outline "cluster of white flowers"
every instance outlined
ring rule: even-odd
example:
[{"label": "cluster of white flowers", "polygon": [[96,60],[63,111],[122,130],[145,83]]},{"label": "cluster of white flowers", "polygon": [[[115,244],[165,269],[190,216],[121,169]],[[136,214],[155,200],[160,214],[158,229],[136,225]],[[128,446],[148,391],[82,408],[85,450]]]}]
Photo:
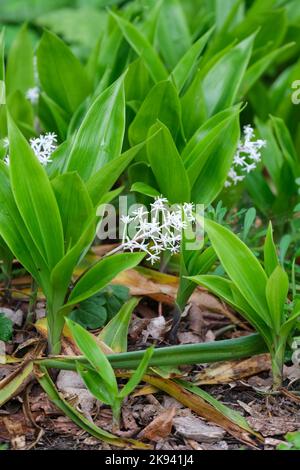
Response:
[{"label": "cluster of white flowers", "polygon": [[233,164],[228,174],[228,178],[225,183],[225,187],[229,187],[238,183],[242,181],[246,176],[248,174],[256,168],[261,159],[261,154],[260,150],[266,146],[266,141],[261,139],[257,140],[253,140],[254,138],[254,132],[253,128],[249,125],[243,127],[244,138],[239,143],[238,148],[233,160]]},{"label": "cluster of white flowers", "polygon": [[[43,134],[36,138],[30,138],[30,144],[36,156],[41,164],[45,166],[52,161],[51,157],[53,153],[57,146],[57,137],[55,133],[46,133],[48,134]],[[3,146],[8,149],[9,147],[9,141],[7,137],[3,141]],[[4,160],[7,165],[9,164],[9,156],[8,153]]]},{"label": "cluster of white flowers", "polygon": [[[151,205],[151,210],[147,211],[144,207],[140,207],[129,216],[122,216],[121,219],[123,226],[122,249],[132,251],[137,250],[146,252],[149,257],[145,258],[153,264],[160,259],[159,255],[164,251],[168,251],[173,254],[180,252],[180,244],[182,237],[182,230],[187,229],[187,222],[195,223],[195,216],[193,215],[194,205],[191,203],[186,203],[181,206],[176,204],[171,211],[168,205],[168,200],[162,197],[156,197],[154,202]],[[135,234],[132,239],[128,235],[128,230],[129,224],[133,225],[135,230]]]}]

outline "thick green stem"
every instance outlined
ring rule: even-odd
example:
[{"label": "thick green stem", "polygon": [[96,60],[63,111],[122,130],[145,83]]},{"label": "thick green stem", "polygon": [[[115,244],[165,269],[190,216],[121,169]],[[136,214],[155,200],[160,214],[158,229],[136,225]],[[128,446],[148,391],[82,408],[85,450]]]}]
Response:
[{"label": "thick green stem", "polygon": [[64,321],[64,316],[60,315],[58,311],[60,309],[54,308],[51,304],[47,303],[47,314],[48,336],[48,353],[51,355],[56,355],[60,354],[61,348],[61,338],[62,332],[64,325],[65,319]]},{"label": "thick green stem", "polygon": [[[149,362],[149,366],[175,366],[187,364],[194,364],[207,363],[230,360],[234,360],[259,354],[267,351],[267,346],[259,334],[253,334],[248,336],[236,339],[216,341],[204,343],[156,348]],[[144,350],[117,354],[112,354],[107,356],[113,368],[133,369],[137,368],[144,355]],[[35,362],[42,364],[46,367],[50,367],[67,370],[76,370],[76,361],[87,363],[87,360],[80,355],[75,357],[47,358],[37,359]]]},{"label": "thick green stem", "polygon": [[285,355],[285,344],[278,344],[280,345],[276,346],[275,352],[272,356],[272,364],[273,386],[273,390],[276,391],[281,388],[283,379],[284,353]]}]

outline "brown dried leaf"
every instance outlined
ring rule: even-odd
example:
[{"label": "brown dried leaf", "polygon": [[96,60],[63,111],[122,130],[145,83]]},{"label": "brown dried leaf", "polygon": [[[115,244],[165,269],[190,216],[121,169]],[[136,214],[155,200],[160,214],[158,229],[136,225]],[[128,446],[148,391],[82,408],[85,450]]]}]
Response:
[{"label": "brown dried leaf", "polygon": [[161,414],[154,419],[139,435],[139,437],[147,438],[148,439],[157,442],[167,437],[171,433],[173,422],[174,417],[176,413],[176,408],[172,407]]},{"label": "brown dried leaf", "polygon": [[213,365],[206,368],[196,375],[195,384],[199,385],[210,384],[221,384],[233,382],[262,372],[270,370],[271,366],[270,358],[269,354],[262,354],[242,361],[231,361]]}]

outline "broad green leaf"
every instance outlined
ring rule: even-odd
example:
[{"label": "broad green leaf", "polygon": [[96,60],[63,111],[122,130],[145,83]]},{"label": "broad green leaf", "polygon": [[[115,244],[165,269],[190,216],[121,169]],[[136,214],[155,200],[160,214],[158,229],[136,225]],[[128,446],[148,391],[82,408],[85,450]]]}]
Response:
[{"label": "broad green leaf", "polygon": [[90,178],[107,163],[119,156],[121,152],[122,148],[125,126],[125,107],[124,84],[124,76],[121,76],[118,80],[100,95],[94,102],[89,109],[74,139],[70,153],[64,167],[65,171],[77,171],[83,180],[86,181]]},{"label": "broad green leaf", "polygon": [[238,105],[213,117],[197,131],[185,148],[182,155],[189,178],[192,189],[192,199],[195,203],[210,204],[220,192],[223,188],[237,148],[240,135],[239,117],[240,109]]},{"label": "broad green leaf", "polygon": [[233,48],[234,42],[220,52],[214,55],[212,59],[206,62],[204,56],[202,63],[190,85],[181,100],[182,110],[182,120],[185,134],[187,138],[191,138],[192,136],[202,124],[204,124],[209,117],[205,104],[203,84],[203,79],[209,72],[213,66]]},{"label": "broad green leaf", "polygon": [[62,257],[64,253],[63,233],[62,224],[57,203],[48,176],[29,145],[10,117],[8,115],[8,126],[10,146],[10,170],[12,189],[18,208],[31,236],[50,269],[53,268]]},{"label": "broad green leaf", "polygon": [[240,93],[241,96],[245,96],[249,91],[258,79],[268,70],[270,66],[280,55],[295,45],[291,43],[283,46],[275,50],[264,56],[249,67],[245,74],[241,84]]},{"label": "broad green leaf", "polygon": [[253,206],[252,208],[248,209],[245,215],[244,222],[242,238],[243,238],[243,241],[246,241],[249,233],[255,221],[256,217],[256,210]]},{"label": "broad green leaf", "polygon": [[115,397],[106,386],[105,382],[103,381],[98,372],[89,367],[83,365],[77,361],[76,366],[77,371],[80,375],[84,383],[87,388],[95,398],[101,402],[106,403],[104,404],[112,405]]},{"label": "broad green leaf", "polygon": [[90,297],[104,287],[114,279],[116,275],[125,270],[133,268],[139,264],[143,259],[145,255],[144,253],[123,253],[106,257],[98,262],[96,264],[80,277],[70,295],[66,307],[76,304]]},{"label": "broad green leaf", "polygon": [[192,39],[181,3],[179,0],[164,0],[161,7],[159,15],[156,33],[156,43],[163,57],[164,61],[170,69],[174,68],[185,53],[188,51],[192,44]]},{"label": "broad green leaf", "polygon": [[279,246],[279,260],[282,266],[284,264],[284,260],[290,245],[292,241],[292,237],[290,234],[286,233],[287,234],[283,235],[280,241]]},{"label": "broad green leaf", "polygon": [[137,305],[139,303],[139,299],[135,298],[132,298],[122,306],[120,310],[101,331],[98,338],[111,348],[114,352],[118,353],[127,351],[127,341],[129,324],[131,320],[133,310]]},{"label": "broad green leaf", "polygon": [[270,276],[278,265],[279,264],[277,252],[276,247],[273,240],[273,231],[272,224],[270,221],[268,228],[264,246],[264,267],[266,272],[268,276]]},{"label": "broad green leaf", "polygon": [[52,184],[59,209],[63,227],[65,250],[65,252],[69,251],[77,242],[82,234],[86,226],[86,222],[90,219],[95,211],[87,190],[82,180],[76,171],[57,176],[52,182]]},{"label": "broad green leaf", "polygon": [[91,86],[87,75],[83,67],[77,58],[73,54],[66,44],[54,34],[46,31],[43,35],[37,50],[37,56],[39,77],[43,89],[51,99],[52,99],[68,113],[72,114],[91,91]]},{"label": "broad green leaf", "polygon": [[34,113],[33,108],[30,102],[28,101],[20,90],[16,90],[7,97],[7,107],[14,121],[17,125],[26,138],[30,138],[35,136],[34,121]]},{"label": "broad green leaf", "polygon": [[123,399],[124,398],[134,391],[134,390],[143,378],[144,375],[148,367],[149,363],[154,351],[154,347],[152,346],[146,350],[141,361],[139,365],[127,383],[122,389],[119,393],[119,397]]},{"label": "broad green leaf", "polygon": [[73,337],[78,347],[92,366],[97,372],[103,380],[110,391],[116,396],[118,392],[118,388],[116,378],[113,369],[98,343],[95,337],[81,326],[75,323],[71,319],[66,318],[67,325],[70,330]]},{"label": "broad green leaf", "polygon": [[144,63],[140,57],[134,61],[130,63],[126,74],[125,81],[125,90],[126,102],[129,103],[134,101],[139,103],[143,102],[150,90],[153,86],[153,82],[147,69]]},{"label": "broad green leaf", "polygon": [[266,323],[270,324],[268,309],[265,292],[267,281],[267,277],[260,263],[248,247],[234,234],[226,228],[206,218],[205,223],[205,229],[214,248],[225,270],[235,285],[251,306]]},{"label": "broad green leaf", "polygon": [[269,214],[271,210],[275,200],[275,198],[264,177],[259,171],[255,171],[248,175],[245,181],[245,185],[251,197],[253,202],[258,209],[265,215]]},{"label": "broad green leaf", "polygon": [[63,140],[66,138],[68,127],[68,115],[56,102],[43,92],[40,95],[38,107],[38,115],[46,129],[50,131],[55,131],[61,140]]},{"label": "broad green leaf", "polygon": [[101,327],[106,323],[107,317],[107,313],[105,307],[105,300],[101,294],[99,293],[81,303],[77,308],[73,310],[69,316],[70,319],[84,327],[85,329],[94,330]]},{"label": "broad green leaf", "polygon": [[137,192],[144,195],[151,197],[156,197],[161,195],[160,191],[145,183],[141,182],[137,182],[132,185],[130,190],[134,192]]},{"label": "broad green leaf", "polygon": [[[243,17],[244,11],[244,6],[240,0],[227,0],[224,4],[223,0],[213,0],[215,12],[217,30],[222,32],[225,25],[229,26],[228,25],[228,19],[230,19],[230,27],[234,26],[235,24],[240,22]],[[232,16],[233,13],[233,18]]]},{"label": "broad green leaf", "polygon": [[1,207],[0,214],[0,234],[14,255],[39,283],[43,279],[48,279],[49,273],[46,263],[35,244],[29,233],[16,205],[10,184],[8,170],[6,166],[3,162],[0,162],[0,203]]},{"label": "broad green leaf", "polygon": [[179,154],[170,132],[166,126],[161,123],[157,123],[150,131],[150,135],[156,132],[156,135],[147,142],[147,153],[151,168],[154,174],[160,190],[163,195],[172,203],[182,203],[190,201],[190,187],[188,177],[182,160]]},{"label": "broad green leaf", "polygon": [[197,61],[213,32],[213,28],[212,28],[197,40],[189,49],[184,55],[174,68],[170,76],[174,82],[179,92],[181,92],[184,86],[188,80],[192,73],[195,68],[195,62],[197,65]]},{"label": "broad green leaf", "polygon": [[34,56],[33,48],[30,36],[26,24],[20,30],[14,42],[11,47],[8,57],[6,75],[6,81],[7,93],[10,94],[17,90],[18,90],[24,93],[29,89],[35,86],[33,58]]},{"label": "broad green leaf", "polygon": [[152,88],[142,104],[137,114],[129,128],[129,138],[132,146],[144,141],[147,137],[149,129],[159,120],[168,127],[174,139],[177,137],[181,124],[181,109],[178,94],[173,84],[169,81],[162,81]]},{"label": "broad green leaf", "polygon": [[208,115],[211,116],[221,110],[234,104],[236,100],[238,92],[249,62],[252,52],[255,35],[252,35],[227,52],[209,71],[203,79],[203,92],[204,102]]},{"label": "broad green leaf", "polygon": [[105,165],[92,176],[89,180],[87,184],[87,188],[91,199],[95,207],[99,204],[104,195],[107,193],[117,180],[122,173],[136,156],[140,150],[144,147],[144,143],[141,143],[125,152],[119,157],[113,160]]},{"label": "broad green leaf", "polygon": [[295,148],[292,138],[285,122],[281,119],[277,117],[271,116],[271,121],[275,131],[276,136],[283,154],[290,167],[294,174],[294,177],[298,177],[300,174],[300,172],[296,165],[299,165],[299,157]]},{"label": "broad green leaf", "polygon": [[289,287],[289,282],[288,277],[286,273],[281,266],[277,266],[272,273],[269,278],[267,282],[266,289],[266,296],[269,308],[271,320],[274,326],[275,331],[278,333],[280,332],[280,328],[283,322],[284,316],[284,306],[287,298]]},{"label": "broad green leaf", "polygon": [[270,122],[265,123],[258,119],[257,118],[255,122],[261,138],[266,140],[267,144],[262,150],[262,160],[268,171],[275,185],[277,192],[280,192],[281,186],[282,185],[281,178],[281,172],[284,159],[283,155],[279,147],[273,132],[273,130]]},{"label": "broad green leaf", "polygon": [[149,42],[137,28],[132,24],[123,18],[116,14],[112,12],[110,13],[116,21],[124,36],[128,42],[135,51],[144,61],[148,69],[150,74],[155,82],[158,82],[167,79],[168,74],[163,64],[160,59],[155,50]]},{"label": "broad green leaf", "polygon": [[96,329],[104,326],[119,312],[122,306],[129,298],[129,288],[119,285],[108,285],[108,286],[95,295],[84,301],[79,304],[78,308],[72,311],[69,317],[75,322],[80,324],[87,329]]}]

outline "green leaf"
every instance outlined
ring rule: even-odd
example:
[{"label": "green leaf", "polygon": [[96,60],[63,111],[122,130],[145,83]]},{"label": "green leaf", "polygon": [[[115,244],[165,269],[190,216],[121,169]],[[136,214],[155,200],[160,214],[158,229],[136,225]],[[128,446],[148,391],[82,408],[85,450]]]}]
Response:
[{"label": "green leaf", "polygon": [[183,151],[182,156],[189,178],[192,189],[192,194],[191,199],[196,203],[209,204],[213,201],[223,188],[229,172],[235,152],[237,148],[240,135],[239,115],[240,111],[240,107],[236,106],[220,113],[209,120],[196,132]]},{"label": "green leaf", "polygon": [[46,31],[43,35],[37,50],[37,54],[39,78],[43,89],[58,105],[70,114],[74,112],[91,91],[91,86],[87,75],[83,67],[77,58],[73,54],[66,44],[54,34]]},{"label": "green leaf", "polygon": [[105,301],[102,296],[96,295],[81,303],[79,307],[71,312],[69,316],[70,319],[84,327],[84,328],[93,330],[102,327],[106,323],[107,319],[107,313],[104,305]]},{"label": "green leaf", "polygon": [[288,277],[286,273],[281,266],[277,266],[272,273],[269,278],[267,282],[266,289],[266,296],[270,312],[271,319],[275,330],[278,334],[280,332],[280,328],[283,322],[284,316],[284,306],[287,298],[289,287],[289,282]]},{"label": "green leaf", "polygon": [[249,62],[252,52],[255,35],[251,35],[226,53],[208,72],[203,79],[203,93],[204,101],[207,111],[209,117],[221,110],[234,104],[236,100],[238,92]]},{"label": "green leaf", "polygon": [[55,130],[57,134],[61,140],[65,140],[67,134],[68,126],[68,115],[56,102],[43,92],[42,91],[39,98],[38,113],[39,117],[46,129],[53,132]]},{"label": "green leaf", "polygon": [[131,23],[112,12],[110,13],[116,21],[123,34],[125,38],[138,55],[143,59],[148,69],[150,74],[155,82],[158,82],[167,79],[168,74],[163,64],[160,59],[155,50],[149,42],[137,28]]},{"label": "green leaf", "polygon": [[122,148],[125,126],[125,107],[124,84],[124,76],[121,76],[117,81],[97,97],[89,109],[72,143],[72,147],[64,166],[64,171],[77,171],[85,182],[106,164],[120,155]]},{"label": "green leaf", "polygon": [[138,367],[131,377],[127,383],[119,393],[119,397],[122,399],[129,395],[136,387],[139,384],[143,377],[149,365],[149,362],[152,356],[154,351],[154,347],[152,346],[146,350],[140,363]]},{"label": "green leaf", "polygon": [[44,169],[36,157],[33,151],[10,117],[8,115],[8,125],[10,145],[10,169],[12,189],[19,210],[31,236],[50,269],[53,268],[62,257],[64,253],[63,233],[62,224],[57,203],[50,183],[47,175]]},{"label": "green leaf", "polygon": [[129,289],[120,285],[110,285],[105,288],[90,298],[80,303],[79,307],[75,310],[73,310],[69,316],[72,320],[84,327],[90,329],[96,329],[102,327],[117,314],[122,306],[129,298]]},{"label": "green leaf", "polygon": [[299,176],[299,171],[297,167],[295,167],[299,165],[299,158],[296,150],[290,133],[288,128],[283,119],[277,117],[271,116],[271,122],[274,128],[276,136],[282,152],[286,160],[294,174],[294,178]]},{"label": "green leaf", "polygon": [[18,33],[12,45],[8,55],[6,77],[6,81],[7,93],[10,94],[18,90],[24,93],[29,89],[35,86],[33,60],[34,54],[31,39],[26,25],[24,25]]},{"label": "green leaf", "polygon": [[105,165],[92,176],[87,183],[87,188],[91,199],[95,207],[99,204],[104,195],[107,193],[127,167],[136,156],[139,152],[144,146],[144,143],[141,143],[125,152],[119,157],[113,160]]},{"label": "green leaf", "polygon": [[181,124],[181,111],[178,93],[173,84],[169,81],[163,81],[153,87],[145,99],[129,128],[129,138],[131,145],[135,145],[146,140],[150,128],[159,120],[168,127],[174,139],[177,137]]},{"label": "green leaf", "polygon": [[276,247],[273,240],[273,231],[272,224],[270,221],[268,228],[264,246],[264,264],[265,270],[268,276],[272,276],[271,275],[275,269],[279,264]]},{"label": "green leaf", "polygon": [[108,388],[114,396],[118,394],[118,388],[116,378],[113,369],[108,360],[106,356],[103,352],[96,339],[92,334],[88,332],[80,325],[75,323],[71,319],[66,318],[67,325],[70,330],[73,337],[78,347],[92,366],[97,372],[103,380]]},{"label": "green leaf", "polygon": [[161,123],[159,123],[151,128],[150,135],[156,133],[154,137],[147,142],[147,152],[151,168],[154,174],[160,190],[163,195],[172,203],[182,203],[190,201],[190,187],[188,177],[182,160],[179,154],[170,132],[166,126]]},{"label": "green leaf", "polygon": [[34,126],[34,113],[33,108],[30,102],[26,99],[24,95],[20,90],[16,90],[16,91],[10,94],[7,99],[7,106],[13,119],[23,133],[24,133],[25,137],[30,138],[35,135]]},{"label": "green leaf", "polygon": [[248,209],[245,215],[244,221],[243,232],[243,241],[247,241],[246,240],[256,218],[256,210],[253,206],[252,208]]},{"label": "green leaf", "polygon": [[123,253],[106,257],[98,262],[84,274],[79,279],[71,293],[66,307],[68,307],[80,302],[90,297],[96,293],[115,278],[117,274],[125,270],[133,268],[141,262],[146,254],[142,253]]},{"label": "green leaf", "polygon": [[53,187],[56,199],[60,212],[63,228],[65,248],[65,252],[69,251],[77,242],[82,234],[86,226],[86,221],[90,219],[95,212],[93,205],[86,188],[78,173],[72,172],[74,173],[66,173],[57,177],[51,182]]},{"label": "green leaf", "polygon": [[97,372],[91,368],[83,365],[77,361],[76,366],[77,371],[80,375],[84,383],[87,388],[96,399],[108,405],[112,405],[115,399],[115,396],[111,394],[110,390],[107,388],[105,383]]},{"label": "green leaf", "polygon": [[231,421],[246,431],[253,434],[254,432],[249,425],[246,419],[239,413],[226,406],[205,391],[189,382],[179,379],[175,379],[175,382],[183,386],[187,390],[199,396],[214,407],[217,410],[221,413]]},{"label": "green leaf", "polygon": [[281,54],[293,47],[295,43],[289,43],[265,55],[249,67],[244,76],[243,80],[241,84],[240,95],[245,96],[253,86],[260,77],[268,70],[271,65],[277,58],[281,56]]},{"label": "green leaf", "polygon": [[209,31],[202,36],[193,44],[176,65],[171,73],[170,77],[174,82],[179,92],[181,92],[184,86],[192,74],[193,70],[196,68],[195,65],[199,56],[200,56],[210,37],[213,31],[213,27]]},{"label": "green leaf", "polygon": [[265,294],[267,282],[267,277],[260,263],[248,247],[234,234],[226,228],[206,218],[205,223],[205,229],[214,248],[225,270],[237,288],[251,306],[264,321],[270,326],[269,312]]},{"label": "green leaf", "polygon": [[7,166],[2,162],[0,162],[0,203],[1,207],[0,216],[0,234],[14,255],[22,264],[35,278],[39,283],[43,279],[49,279],[49,271],[43,258],[30,235],[17,207],[12,191],[9,179]]},{"label": "green leaf", "polygon": [[183,310],[189,298],[192,294],[195,288],[195,282],[187,278],[186,276],[193,276],[207,273],[211,268],[215,262],[217,258],[215,253],[212,247],[208,248],[202,252],[200,251],[187,251],[183,243],[182,248],[181,262],[180,273],[180,281],[178,291],[177,290],[176,302],[179,306],[181,310]]},{"label": "green leaf", "polygon": [[127,352],[127,341],[129,324],[132,316],[132,312],[139,302],[139,299],[135,298],[132,298],[122,306],[120,310],[101,331],[98,338],[110,347],[115,353],[122,352]]},{"label": "green leaf", "polygon": [[170,69],[174,68],[184,54],[188,51],[192,44],[192,39],[182,6],[180,0],[164,0],[161,7],[159,15],[156,33],[156,42],[159,49],[165,62]]},{"label": "green leaf", "polygon": [[0,312],[0,341],[2,341],[6,342],[10,340],[12,336],[13,330],[13,323],[10,319],[6,317],[4,313],[1,312],[1,309]]},{"label": "green leaf", "polygon": [[147,184],[142,182],[137,182],[132,185],[130,190],[134,192],[137,192],[144,195],[151,197],[155,197],[160,196],[161,193],[158,190]]}]

